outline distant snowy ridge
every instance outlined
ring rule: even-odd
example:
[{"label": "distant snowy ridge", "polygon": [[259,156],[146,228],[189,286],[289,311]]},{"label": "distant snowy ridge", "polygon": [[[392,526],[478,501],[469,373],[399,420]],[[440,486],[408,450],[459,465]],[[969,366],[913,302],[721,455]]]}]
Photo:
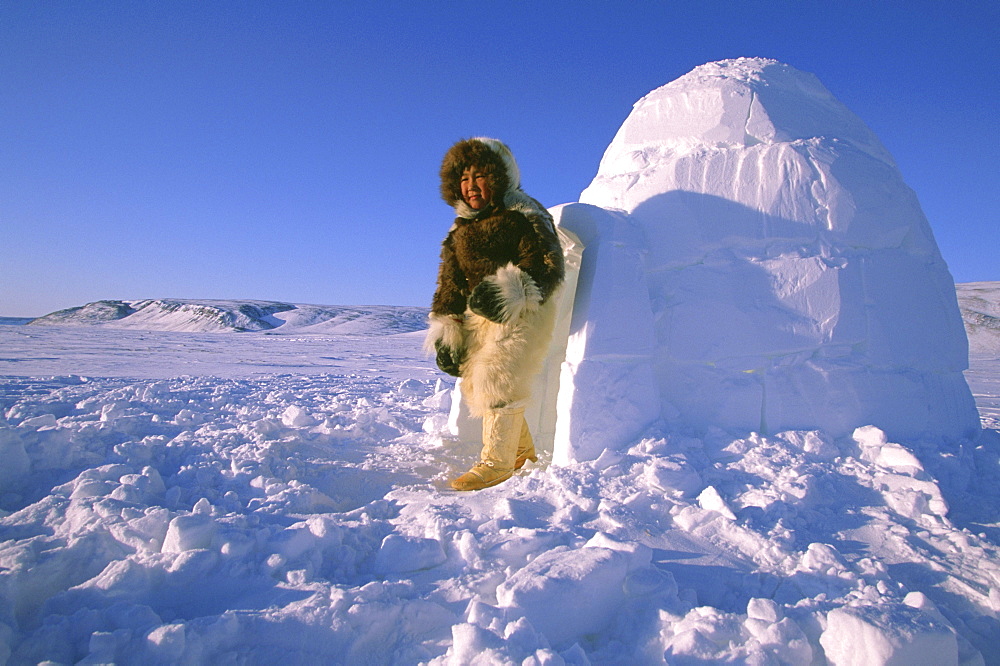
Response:
[{"label": "distant snowy ridge", "polygon": [[[198,300],[159,299],[136,301],[103,300],[55,312],[36,319],[0,317],[0,323],[58,326],[96,325],[117,328],[198,332],[229,331],[272,331],[276,333],[302,332],[385,335],[423,330],[426,326],[426,309],[402,306],[322,306],[263,301]],[[1000,354],[1000,281],[956,284],[956,289],[962,317],[969,340],[970,354]]]},{"label": "distant snowy ridge", "polygon": [[64,326],[96,326],[127,329],[186,332],[234,332],[265,331],[277,333],[303,333],[385,335],[418,331],[426,327],[426,308],[391,306],[327,306],[251,300],[211,300],[153,299],[133,301],[103,300],[51,313],[31,321],[29,325]]},{"label": "distant snowy ridge", "polygon": [[970,354],[1000,354],[1000,282],[975,282],[956,285],[958,299],[963,321],[969,338]]}]

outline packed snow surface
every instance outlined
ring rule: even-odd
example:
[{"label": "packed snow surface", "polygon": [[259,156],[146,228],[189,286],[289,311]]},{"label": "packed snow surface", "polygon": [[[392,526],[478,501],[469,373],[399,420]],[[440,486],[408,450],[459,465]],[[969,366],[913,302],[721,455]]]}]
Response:
[{"label": "packed snow surface", "polygon": [[[575,410],[565,401],[580,459],[586,459],[607,433],[621,433],[624,444],[646,423],[661,417],[700,434],[714,425],[769,433],[815,427],[840,437],[861,423],[875,424],[894,437],[967,436],[978,427],[974,402],[962,374],[967,364],[967,344],[952,279],[916,198],[878,138],[813,76],[772,60],[743,58],[705,64],[639,100],[607,149],[596,177],[576,203],[559,210],[559,224],[578,233],[586,249],[580,283],[603,291],[598,299],[578,290],[584,310],[575,311],[565,383],[631,386],[606,399],[607,410],[594,410],[595,395],[583,393]],[[611,303],[623,304],[629,327]],[[606,412],[617,414],[612,423],[600,422]]]},{"label": "packed snow surface", "polygon": [[[785,431],[766,436],[717,430],[693,438],[656,423],[620,451],[607,450],[593,461],[553,466],[550,452],[503,485],[468,495],[446,491],[445,482],[472,463],[478,447],[441,437],[452,387],[420,350],[423,334],[371,335],[152,332],[102,328],[0,325],[0,660],[11,664],[58,663],[172,664],[176,663],[697,664],[713,662],[768,664],[1000,664],[1000,435],[988,427],[975,440],[895,440],[865,423],[841,438],[819,431]],[[1000,367],[976,358],[969,378],[979,396],[997,405]]]}]

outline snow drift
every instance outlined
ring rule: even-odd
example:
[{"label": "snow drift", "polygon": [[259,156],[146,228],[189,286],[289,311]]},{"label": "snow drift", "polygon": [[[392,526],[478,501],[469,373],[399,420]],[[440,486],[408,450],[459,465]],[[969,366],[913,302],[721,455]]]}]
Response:
[{"label": "snow drift", "polygon": [[591,459],[606,447],[624,444],[657,419],[698,434],[717,426],[737,432],[819,428],[836,437],[871,423],[897,438],[932,436],[959,438],[979,429],[975,405],[962,373],[967,366],[967,344],[951,278],[915,196],[875,135],[812,76],[772,60],[746,58],[707,64],[641,98],[606,151],[596,177],[577,203],[555,210],[559,226],[577,233],[586,248],[560,389],[556,456],[567,461]]}]

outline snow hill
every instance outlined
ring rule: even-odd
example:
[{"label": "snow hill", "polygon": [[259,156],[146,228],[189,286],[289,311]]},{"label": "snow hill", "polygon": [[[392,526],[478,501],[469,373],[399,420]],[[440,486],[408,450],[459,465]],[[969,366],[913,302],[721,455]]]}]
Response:
[{"label": "snow hill", "polygon": [[[199,331],[272,331],[278,333],[306,332],[386,335],[423,330],[426,326],[426,309],[400,306],[326,306],[257,301],[156,299],[135,301],[104,300],[51,313],[38,318],[0,317],[0,325],[78,326],[91,325],[140,330]],[[976,282],[956,284],[957,297],[969,343],[970,354],[1000,354],[1000,282]],[[149,310],[141,317],[134,316],[141,310]]]},{"label": "snow hill", "polygon": [[[426,309],[400,306],[372,306],[368,307],[301,305],[263,301],[191,300],[159,299],[140,301],[98,301],[35,318],[15,317],[0,317],[0,325],[26,325],[67,326],[92,325],[141,330],[204,331],[266,330],[283,333],[302,332],[386,335],[426,329]],[[956,292],[971,354],[1000,355],[1000,282],[957,283]],[[152,317],[132,318],[142,305],[161,314],[158,323],[151,322]],[[242,315],[250,326],[238,327],[233,325]],[[270,308],[272,315],[247,313],[262,313]]]},{"label": "snow hill", "polygon": [[957,294],[964,324],[968,335],[970,354],[978,354],[1000,356],[1000,282],[976,282],[957,284]]},{"label": "snow hill", "polygon": [[104,300],[55,312],[30,321],[30,325],[61,326],[89,325],[124,329],[193,332],[229,332],[270,331],[275,333],[378,334],[386,335],[420,330],[426,327],[427,309],[412,307],[388,306],[325,306],[249,300],[204,300],[157,299],[132,301]]}]

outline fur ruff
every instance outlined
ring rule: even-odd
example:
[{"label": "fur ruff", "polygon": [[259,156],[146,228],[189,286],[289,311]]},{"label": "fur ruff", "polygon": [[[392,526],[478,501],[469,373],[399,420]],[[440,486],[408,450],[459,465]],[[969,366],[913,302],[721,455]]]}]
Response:
[{"label": "fur ruff", "polygon": [[551,298],[535,307],[524,308],[518,317],[505,323],[496,323],[468,311],[466,315],[466,346],[468,354],[460,370],[462,381],[462,394],[473,416],[481,417],[490,410],[520,406],[530,397],[533,382],[545,359],[555,322],[557,299]]}]

